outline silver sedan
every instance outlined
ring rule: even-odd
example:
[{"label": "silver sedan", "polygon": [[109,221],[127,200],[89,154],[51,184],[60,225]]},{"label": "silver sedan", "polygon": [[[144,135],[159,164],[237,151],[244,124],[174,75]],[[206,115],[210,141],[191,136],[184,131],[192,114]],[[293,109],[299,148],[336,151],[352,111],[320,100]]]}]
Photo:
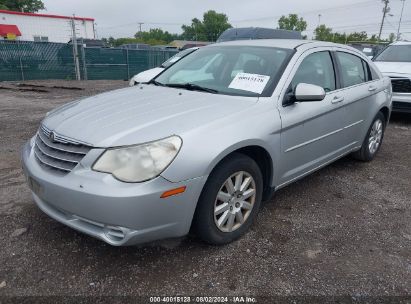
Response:
[{"label": "silver sedan", "polygon": [[22,164],[35,201],[39,208],[59,222],[113,245],[129,245],[185,235],[192,229],[201,239],[213,244],[225,244],[233,241],[245,233],[253,223],[262,201],[269,199],[273,192],[350,153],[361,161],[371,161],[379,150],[390,115],[392,94],[390,80],[384,77],[366,56],[350,47],[330,43],[296,40],[255,40],[228,42],[207,46],[180,60],[149,83],[105,93],[70,103],[47,114],[36,134],[22,149]]}]

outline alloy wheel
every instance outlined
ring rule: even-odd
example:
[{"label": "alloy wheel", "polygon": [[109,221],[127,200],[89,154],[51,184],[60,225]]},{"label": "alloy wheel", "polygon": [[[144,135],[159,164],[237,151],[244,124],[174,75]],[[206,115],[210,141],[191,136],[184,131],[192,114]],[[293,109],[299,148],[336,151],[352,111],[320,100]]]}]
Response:
[{"label": "alloy wheel", "polygon": [[218,229],[223,232],[231,232],[236,230],[242,226],[248,219],[254,206],[256,198],[256,185],[253,177],[248,173],[244,171],[239,171],[230,176],[223,184],[217,195],[214,206],[214,221]]},{"label": "alloy wheel", "polygon": [[376,153],[380,145],[382,139],[383,129],[383,122],[379,119],[377,119],[373,124],[373,125],[370,132],[368,143],[369,152],[372,154]]}]

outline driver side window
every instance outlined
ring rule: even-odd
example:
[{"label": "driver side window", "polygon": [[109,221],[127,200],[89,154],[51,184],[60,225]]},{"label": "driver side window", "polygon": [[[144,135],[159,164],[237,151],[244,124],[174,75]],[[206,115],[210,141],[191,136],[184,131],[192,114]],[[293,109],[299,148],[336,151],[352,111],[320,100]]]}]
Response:
[{"label": "driver side window", "polygon": [[336,88],[336,84],[335,73],[333,64],[330,53],[327,51],[323,51],[308,55],[302,62],[299,67],[291,83],[291,88],[294,93],[296,86],[300,83],[304,83],[316,85],[321,87],[327,92],[334,91]]}]

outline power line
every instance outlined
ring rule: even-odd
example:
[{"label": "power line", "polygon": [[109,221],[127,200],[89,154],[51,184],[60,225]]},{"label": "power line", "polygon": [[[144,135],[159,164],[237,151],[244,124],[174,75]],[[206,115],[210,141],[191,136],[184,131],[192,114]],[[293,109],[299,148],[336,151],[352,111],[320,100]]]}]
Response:
[{"label": "power line", "polygon": [[[315,10],[299,12],[296,12],[296,14],[301,15],[317,14],[326,12],[332,10],[332,11],[340,9],[348,8],[352,8],[353,6],[364,5],[369,6],[367,5],[375,4],[375,0],[370,0],[372,1],[367,1],[349,4],[350,5],[344,5]],[[252,19],[232,20],[230,20],[230,22],[237,23],[266,20],[271,19],[277,19],[281,17],[283,15],[278,15],[274,16],[270,16]]]},{"label": "power line", "polygon": [[397,28],[387,20],[385,22],[391,27],[395,30]]},{"label": "power line", "polygon": [[397,33],[397,40],[399,40],[400,35],[400,31],[401,25],[403,14],[405,4],[405,0],[401,0],[402,2],[402,7],[400,17],[398,28]]},{"label": "power line", "polygon": [[[358,6],[375,6],[375,0],[369,0],[367,1],[359,2],[350,4],[337,6],[297,13],[302,16],[306,15],[315,14],[328,11],[339,12],[344,9],[352,9],[353,7],[358,8]],[[382,22],[375,23],[361,24],[357,24],[337,26],[330,26],[334,29],[348,29],[360,27],[366,27],[376,26],[381,24],[380,28],[382,32],[383,26]],[[234,20],[230,20],[231,23],[236,23],[249,22],[263,20],[270,20],[281,17],[279,16],[271,16],[267,17],[264,17],[252,19]],[[144,22],[144,24],[158,26],[164,25],[175,26],[180,26],[184,23],[162,22]],[[128,24],[123,24],[106,27],[100,27],[100,30],[106,30],[119,28],[131,26],[136,23],[126,23]],[[404,0],[383,0],[383,2],[399,2]],[[402,21],[402,24],[405,24],[411,21]],[[311,30],[307,29],[306,32]],[[385,23],[385,17],[383,17]],[[322,16],[324,15],[318,14]]]},{"label": "power line", "polygon": [[[357,24],[346,25],[336,26],[330,26],[333,30],[338,29],[350,29],[354,28],[356,29],[359,27],[363,28],[374,27],[380,24],[379,22],[374,22],[376,23]],[[404,24],[407,24],[408,26],[409,22],[411,26],[411,20],[401,22]],[[305,30],[308,31],[315,30],[314,26],[309,28]]]},{"label": "power line", "polygon": [[[180,26],[184,24],[182,23],[174,23],[156,22],[144,22],[141,24],[152,25],[175,25]],[[100,27],[100,29],[112,29],[124,27],[135,25],[135,22],[131,23],[128,23],[124,24],[116,25],[105,27]]]}]

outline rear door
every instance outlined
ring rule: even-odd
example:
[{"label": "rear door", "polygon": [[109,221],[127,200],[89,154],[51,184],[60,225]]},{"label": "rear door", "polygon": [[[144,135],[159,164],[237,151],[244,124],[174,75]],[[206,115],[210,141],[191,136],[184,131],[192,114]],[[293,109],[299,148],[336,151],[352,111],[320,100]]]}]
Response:
[{"label": "rear door", "polygon": [[[305,175],[336,158],[345,150],[343,133],[344,123],[344,99],[338,90],[335,65],[329,48],[315,48],[304,53],[297,61],[285,85],[286,90],[281,98],[282,102],[279,107],[282,122],[281,145],[281,162],[276,170],[279,178],[279,187],[286,185],[296,179]],[[295,88],[300,83],[305,83],[317,85],[323,87],[326,92],[325,100],[313,102],[303,102],[287,103],[287,95],[292,95]]]},{"label": "rear door", "polygon": [[365,60],[355,54],[340,50],[335,53],[339,74],[341,90],[341,94],[344,98],[344,121],[345,144],[352,148],[361,146],[365,133],[368,129],[371,117],[374,115],[377,104],[378,93],[382,91],[383,87],[377,74],[373,73]]}]

